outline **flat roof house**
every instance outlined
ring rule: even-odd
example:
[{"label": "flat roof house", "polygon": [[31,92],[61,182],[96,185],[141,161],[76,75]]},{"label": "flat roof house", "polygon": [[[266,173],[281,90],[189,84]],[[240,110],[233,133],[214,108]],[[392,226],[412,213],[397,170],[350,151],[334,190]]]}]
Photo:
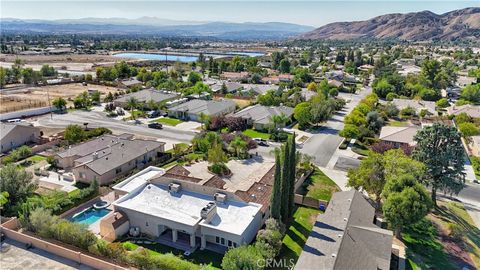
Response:
[{"label": "flat roof house", "polygon": [[99,184],[104,185],[125,174],[134,169],[143,167],[155,160],[163,156],[165,143],[156,141],[135,139],[125,135],[119,136],[105,135],[70,148],[57,154],[55,157],[60,167],[67,168],[71,168],[76,180],[76,181],[89,183],[95,179]]},{"label": "flat roof house", "polygon": [[41,133],[39,128],[24,122],[20,122],[16,123],[0,123],[0,137],[1,153],[5,153],[20,146],[33,142],[35,142],[41,137]]},{"label": "flat roof house", "polygon": [[172,107],[168,109],[168,115],[176,118],[186,120],[199,121],[202,113],[207,116],[212,117],[225,115],[231,113],[235,110],[236,106],[235,102],[231,100],[222,100],[218,101],[206,100],[194,99],[182,104]]},{"label": "flat roof house", "polygon": [[143,103],[145,107],[151,100],[157,103],[166,102],[174,99],[178,97],[177,94],[166,91],[162,91],[151,88],[143,90],[127,94],[119,98],[114,100],[114,105],[118,107],[123,107],[123,108],[127,107],[128,101],[132,97],[138,100],[138,102]]},{"label": "flat roof house", "polygon": [[[268,216],[269,198],[273,179],[274,163],[261,160],[257,161],[253,159],[245,162],[241,161],[229,161],[228,166],[233,170],[233,175],[229,178],[222,178],[207,171],[208,163],[204,162],[197,163],[187,167],[177,165],[165,170],[154,167],[147,168],[113,187],[118,198],[113,204],[114,212],[119,212],[123,216],[127,216],[130,226],[136,228],[141,232],[151,236],[157,242],[187,251],[193,252],[196,248],[207,249],[221,253],[225,252],[228,248],[250,243]],[[106,224],[104,234],[109,235],[118,235],[113,226]],[[114,223],[111,218],[107,223]],[[247,167],[251,172],[245,173]]]},{"label": "flat roof house", "polygon": [[246,123],[253,125],[254,128],[258,130],[262,130],[266,129],[271,122],[273,117],[278,115],[282,115],[282,114],[288,118],[290,118],[293,114],[294,109],[290,107],[284,106],[265,106],[258,104],[246,108],[234,114],[233,113],[233,117],[243,118],[248,122]]},{"label": "flat roof house", "polygon": [[392,251],[393,232],[383,229],[373,224],[375,214],[375,210],[361,194],[353,188],[353,190],[334,193],[324,214],[318,215],[312,231],[305,244],[302,252],[294,269],[303,270],[312,270],[319,269],[328,270],[332,269],[337,270],[348,270],[352,269],[373,270],[389,270]]}]

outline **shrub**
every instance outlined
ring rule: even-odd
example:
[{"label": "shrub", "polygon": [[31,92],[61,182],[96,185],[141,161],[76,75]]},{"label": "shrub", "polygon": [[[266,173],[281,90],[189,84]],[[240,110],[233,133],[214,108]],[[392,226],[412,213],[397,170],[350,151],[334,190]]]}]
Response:
[{"label": "shrub", "polygon": [[449,236],[456,241],[462,241],[463,235],[463,231],[461,227],[458,224],[454,223],[450,223],[448,224]]},{"label": "shrub", "polygon": [[199,269],[201,268],[197,265],[185,260],[183,260],[171,253],[151,255],[146,250],[142,250],[144,251],[130,253],[127,258],[128,262],[142,270],[163,270],[167,269],[184,270],[192,270]]},{"label": "shrub", "polygon": [[220,175],[229,175],[231,171],[230,170],[224,163],[217,163],[210,166],[209,165],[209,170],[215,174]]},{"label": "shrub", "polygon": [[389,101],[393,101],[393,99],[400,97],[395,93],[391,92],[386,95],[386,100]]},{"label": "shrub", "polygon": [[255,246],[250,245],[246,246],[242,246],[228,250],[223,258],[221,266],[222,266],[222,269],[229,270],[245,269],[254,270],[259,270],[264,268],[259,263],[263,258],[261,253]]}]

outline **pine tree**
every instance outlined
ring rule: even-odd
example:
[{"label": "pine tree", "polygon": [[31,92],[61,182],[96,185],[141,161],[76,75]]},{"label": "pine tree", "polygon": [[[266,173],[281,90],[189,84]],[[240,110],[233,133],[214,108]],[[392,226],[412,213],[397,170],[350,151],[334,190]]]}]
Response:
[{"label": "pine tree", "polygon": [[282,182],[281,175],[281,163],[280,154],[277,152],[275,156],[275,166],[274,183],[271,196],[270,205],[270,211],[271,217],[275,219],[280,220],[281,216],[281,211],[282,197],[281,186]]}]

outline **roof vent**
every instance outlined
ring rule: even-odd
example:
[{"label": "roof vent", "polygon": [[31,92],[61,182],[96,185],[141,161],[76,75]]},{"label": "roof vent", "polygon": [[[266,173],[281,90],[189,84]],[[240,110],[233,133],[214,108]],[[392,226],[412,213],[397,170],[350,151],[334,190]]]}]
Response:
[{"label": "roof vent", "polygon": [[227,197],[227,195],[223,193],[215,193],[214,196],[214,200],[215,202],[219,202],[224,203],[226,201]]},{"label": "roof vent", "polygon": [[332,253],[332,257],[336,257],[336,254],[334,253]]},{"label": "roof vent", "polygon": [[348,219],[346,217],[342,220],[347,221]]},{"label": "roof vent", "polygon": [[340,238],[344,235],[342,234],[339,234],[337,235],[339,239]]},{"label": "roof vent", "polygon": [[181,185],[176,183],[171,183],[168,185],[168,189],[171,194],[173,194],[179,192],[181,189]]}]

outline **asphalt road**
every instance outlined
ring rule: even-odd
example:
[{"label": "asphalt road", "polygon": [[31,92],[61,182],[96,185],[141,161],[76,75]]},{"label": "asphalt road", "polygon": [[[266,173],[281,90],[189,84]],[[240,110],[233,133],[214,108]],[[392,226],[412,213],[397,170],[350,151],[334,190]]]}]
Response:
[{"label": "asphalt road", "polygon": [[189,143],[193,138],[195,134],[193,131],[182,130],[164,125],[164,128],[160,130],[148,128],[146,125],[142,124],[138,125],[130,124],[126,122],[109,118],[103,112],[89,111],[90,112],[82,111],[75,111],[65,114],[53,114],[53,119],[51,119],[49,114],[37,118],[36,125],[52,128],[64,128],[70,124],[74,124],[83,125],[83,123],[88,123],[88,127],[96,128],[97,127],[107,127],[115,133],[130,133],[161,139],[177,142],[182,142]]},{"label": "asphalt road", "polygon": [[305,142],[299,152],[313,156],[315,165],[322,167],[326,167],[332,157],[343,140],[344,139],[337,134],[344,128],[344,117],[350,113],[353,109],[365,96],[371,93],[371,87],[367,86],[361,90],[358,94],[350,94],[340,93],[340,96],[346,100],[350,100],[342,110],[338,112],[330,119],[318,129],[312,132],[313,136]]}]

